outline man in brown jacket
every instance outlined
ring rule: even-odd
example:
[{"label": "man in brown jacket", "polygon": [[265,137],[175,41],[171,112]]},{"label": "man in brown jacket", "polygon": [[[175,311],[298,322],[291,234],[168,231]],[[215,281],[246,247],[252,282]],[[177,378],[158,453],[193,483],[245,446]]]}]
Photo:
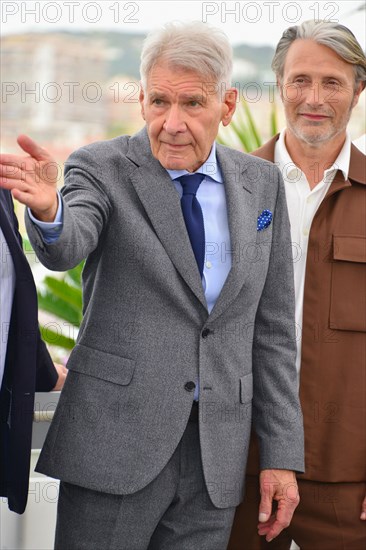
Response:
[{"label": "man in brown jacket", "polygon": [[247,493],[245,502],[238,507],[228,550],[290,549],[292,539],[304,550],[360,550],[366,548],[366,246],[366,157],[352,144],[346,128],[353,108],[357,103],[366,81],[366,58],[354,35],[342,25],[321,21],[307,21],[299,26],[287,29],[279,42],[272,65],[276,75],[286,115],[287,128],[253,154],[274,162],[281,168],[284,179],[292,233],[296,302],[297,342],[297,366],[300,372],[300,395],[303,409],[305,434],[305,473],[298,477],[300,501],[290,526],[270,544],[264,538],[271,520],[258,525],[256,506],[259,501],[258,458],[253,435],[247,472]]}]

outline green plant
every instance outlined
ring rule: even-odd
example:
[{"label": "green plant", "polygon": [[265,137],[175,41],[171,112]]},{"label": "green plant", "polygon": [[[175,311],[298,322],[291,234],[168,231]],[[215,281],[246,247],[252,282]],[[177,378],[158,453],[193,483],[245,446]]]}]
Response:
[{"label": "green plant", "polygon": [[[39,310],[43,311],[52,315],[56,320],[39,325],[43,340],[48,344],[68,351],[72,350],[75,344],[74,334],[77,334],[79,328],[82,320],[82,295],[81,276],[85,261],[82,261],[79,265],[57,277],[50,275],[45,276],[37,290],[38,304]],[[35,253],[27,237],[23,235],[23,249],[32,267],[36,257]],[[64,334],[68,332],[68,337]]]},{"label": "green plant", "polygon": [[[239,104],[236,111],[235,116],[228,127],[226,127],[224,131],[220,131],[218,138],[219,143],[240,149],[249,153],[260,147],[263,141],[261,135],[248,104],[244,99]],[[275,135],[278,131],[276,106],[273,102],[272,105],[269,123],[269,131],[271,136]]]},{"label": "green plant", "polygon": [[[38,290],[38,301],[39,309],[49,313],[61,320],[64,321],[63,325],[72,328],[79,329],[82,319],[82,299],[81,274],[83,267],[84,261],[76,267],[66,272],[59,278],[52,276],[46,276],[42,282],[42,288]],[[49,344],[63,348],[70,351],[75,346],[75,339],[72,335],[66,336],[59,331],[52,328],[53,322],[41,327],[42,337]],[[69,331],[70,333],[75,331]]]}]

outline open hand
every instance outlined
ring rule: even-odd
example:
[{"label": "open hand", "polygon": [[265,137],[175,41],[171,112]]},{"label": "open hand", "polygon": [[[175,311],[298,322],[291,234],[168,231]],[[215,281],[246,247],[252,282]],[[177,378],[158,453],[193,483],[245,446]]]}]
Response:
[{"label": "open hand", "polygon": [[28,154],[25,156],[10,154],[0,154],[0,187],[11,190],[13,197],[23,204],[29,207],[35,217],[42,221],[51,222],[54,220],[57,210],[58,203],[57,194],[57,181],[59,173],[59,168],[54,159],[50,156],[48,152],[27,136],[21,134],[17,141],[21,148]]}]

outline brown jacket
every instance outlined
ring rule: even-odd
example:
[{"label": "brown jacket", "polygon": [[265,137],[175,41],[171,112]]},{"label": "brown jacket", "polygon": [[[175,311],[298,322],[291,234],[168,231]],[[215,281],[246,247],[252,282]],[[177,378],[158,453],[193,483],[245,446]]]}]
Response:
[{"label": "brown jacket", "polygon": [[[352,144],[348,181],[344,180],[342,172],[338,171],[324,199],[314,217],[309,235],[304,296],[300,394],[304,418],[305,442],[305,472],[300,478],[325,482],[351,482],[366,481],[366,156]],[[252,154],[273,162],[277,135]],[[258,474],[259,459],[255,441],[250,449],[247,473]]]}]

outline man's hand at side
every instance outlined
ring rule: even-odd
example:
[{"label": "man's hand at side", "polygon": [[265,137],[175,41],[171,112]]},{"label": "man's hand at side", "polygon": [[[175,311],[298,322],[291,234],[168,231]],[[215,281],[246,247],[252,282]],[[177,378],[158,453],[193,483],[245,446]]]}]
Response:
[{"label": "man's hand at side", "polygon": [[[299,503],[299,496],[296,478],[294,472],[287,470],[262,470],[260,474],[260,484],[261,500],[259,510],[259,520],[258,531],[259,535],[265,535],[268,543],[274,538],[284,529],[290,524],[295,509]],[[277,508],[272,515],[272,505],[273,501],[277,501]]]},{"label": "man's hand at side", "polygon": [[58,165],[48,152],[27,136],[21,135],[17,139],[19,146],[29,155],[25,156],[6,154],[0,155],[0,187],[11,190],[13,197],[30,208],[34,216],[41,221],[50,222],[54,220],[57,211],[58,203],[57,193]]},{"label": "man's hand at side", "polygon": [[65,382],[68,371],[68,369],[64,366],[60,364],[55,363],[55,367],[58,373],[58,379],[56,384],[52,391],[59,391],[62,389]]},{"label": "man's hand at side", "polygon": [[362,503],[361,510],[361,514],[360,519],[364,521],[366,521],[366,495]]}]

